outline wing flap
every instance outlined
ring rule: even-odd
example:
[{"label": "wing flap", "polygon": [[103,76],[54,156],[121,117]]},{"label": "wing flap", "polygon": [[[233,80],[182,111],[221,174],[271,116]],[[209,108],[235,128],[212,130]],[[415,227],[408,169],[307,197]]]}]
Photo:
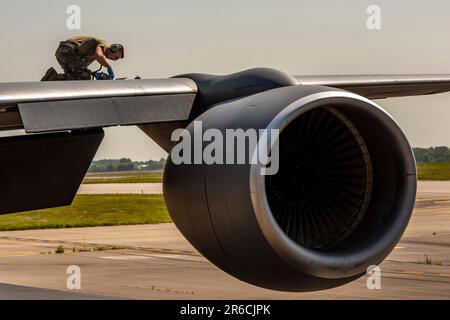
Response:
[{"label": "wing flap", "polygon": [[195,94],[174,94],[172,95],[165,95],[126,97],[56,101],[21,103],[18,105],[24,128],[27,133],[47,132],[124,125],[134,125],[152,123],[167,122],[185,120],[189,119],[194,104]]},{"label": "wing flap", "polygon": [[93,131],[53,133],[0,138],[0,174],[2,181],[0,185],[0,214],[69,205],[73,199],[104,136],[102,128]]}]

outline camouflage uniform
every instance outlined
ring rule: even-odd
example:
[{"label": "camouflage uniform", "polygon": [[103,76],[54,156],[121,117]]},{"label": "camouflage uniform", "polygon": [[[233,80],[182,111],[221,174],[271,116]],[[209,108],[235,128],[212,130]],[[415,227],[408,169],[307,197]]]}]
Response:
[{"label": "camouflage uniform", "polygon": [[[100,46],[106,48],[108,45],[104,40],[94,37],[79,36],[70,38],[66,41],[61,42],[55,53],[56,59],[64,71],[64,80],[90,80],[92,71],[88,69],[89,65],[96,60],[95,54],[97,46]],[[58,78],[53,80],[59,80]]]}]

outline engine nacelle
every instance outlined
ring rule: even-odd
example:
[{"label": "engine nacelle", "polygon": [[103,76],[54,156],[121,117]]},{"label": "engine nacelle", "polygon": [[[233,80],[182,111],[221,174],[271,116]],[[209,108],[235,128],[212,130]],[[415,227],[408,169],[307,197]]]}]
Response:
[{"label": "engine nacelle", "polygon": [[[408,223],[414,206],[416,191],[416,167],[411,147],[399,126],[384,110],[371,101],[355,94],[328,87],[288,86],[215,105],[195,120],[202,121],[203,129],[215,128],[224,133],[226,129],[280,129],[279,144],[280,168],[277,174],[265,176],[260,174],[261,164],[174,164],[169,156],[164,175],[164,195],[169,212],[176,225],[193,246],[218,267],[239,279],[266,288],[288,291],[306,291],[326,289],[344,284],[365,274],[369,266],[379,264],[393,249],[401,237]],[[192,122],[186,129],[193,134],[194,128]]]}]

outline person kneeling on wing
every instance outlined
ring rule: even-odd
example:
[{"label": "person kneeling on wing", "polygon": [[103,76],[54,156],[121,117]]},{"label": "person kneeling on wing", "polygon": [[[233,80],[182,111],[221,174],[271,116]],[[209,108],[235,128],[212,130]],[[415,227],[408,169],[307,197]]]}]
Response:
[{"label": "person kneeling on wing", "polygon": [[[76,36],[70,38],[65,41],[60,42],[55,54],[57,60],[64,71],[64,74],[58,74],[54,68],[49,68],[41,81],[81,80],[91,80],[93,76],[96,80],[102,80],[106,79],[111,80],[115,77],[113,69],[108,60],[116,61],[124,58],[124,46],[120,44],[114,44],[110,45],[104,40],[100,38],[91,36]],[[93,72],[87,68],[95,61],[99,62],[101,66],[107,68],[108,72],[107,75],[101,72]]]}]

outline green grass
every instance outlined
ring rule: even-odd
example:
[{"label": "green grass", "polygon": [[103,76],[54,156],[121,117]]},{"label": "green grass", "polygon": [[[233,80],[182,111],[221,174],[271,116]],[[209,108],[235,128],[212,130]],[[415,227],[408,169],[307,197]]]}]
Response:
[{"label": "green grass", "polygon": [[[100,173],[91,173],[87,174],[82,184],[97,184],[120,183],[162,183],[162,172],[135,171],[133,172],[122,172]],[[418,176],[419,180],[450,180],[450,163],[417,163],[418,171]]]},{"label": "green grass", "polygon": [[88,173],[83,181],[83,184],[88,184],[121,183],[162,183],[162,172],[142,171],[132,171],[130,172],[121,172],[99,173]]},{"label": "green grass", "polygon": [[[83,182],[85,184],[117,183],[162,183],[162,172],[138,171],[132,172],[122,172],[100,173],[93,173],[87,174]],[[450,163],[417,163],[418,171],[418,176],[419,180],[450,180]]]},{"label": "green grass", "polygon": [[446,180],[450,180],[450,163],[417,163],[418,171],[418,176],[419,180],[428,180],[437,181]]},{"label": "green grass", "polygon": [[170,222],[171,220],[167,212],[162,195],[77,195],[72,205],[67,207],[63,207],[3,215],[0,215],[0,231],[54,228],[64,228],[119,225],[140,224],[152,224]]}]

